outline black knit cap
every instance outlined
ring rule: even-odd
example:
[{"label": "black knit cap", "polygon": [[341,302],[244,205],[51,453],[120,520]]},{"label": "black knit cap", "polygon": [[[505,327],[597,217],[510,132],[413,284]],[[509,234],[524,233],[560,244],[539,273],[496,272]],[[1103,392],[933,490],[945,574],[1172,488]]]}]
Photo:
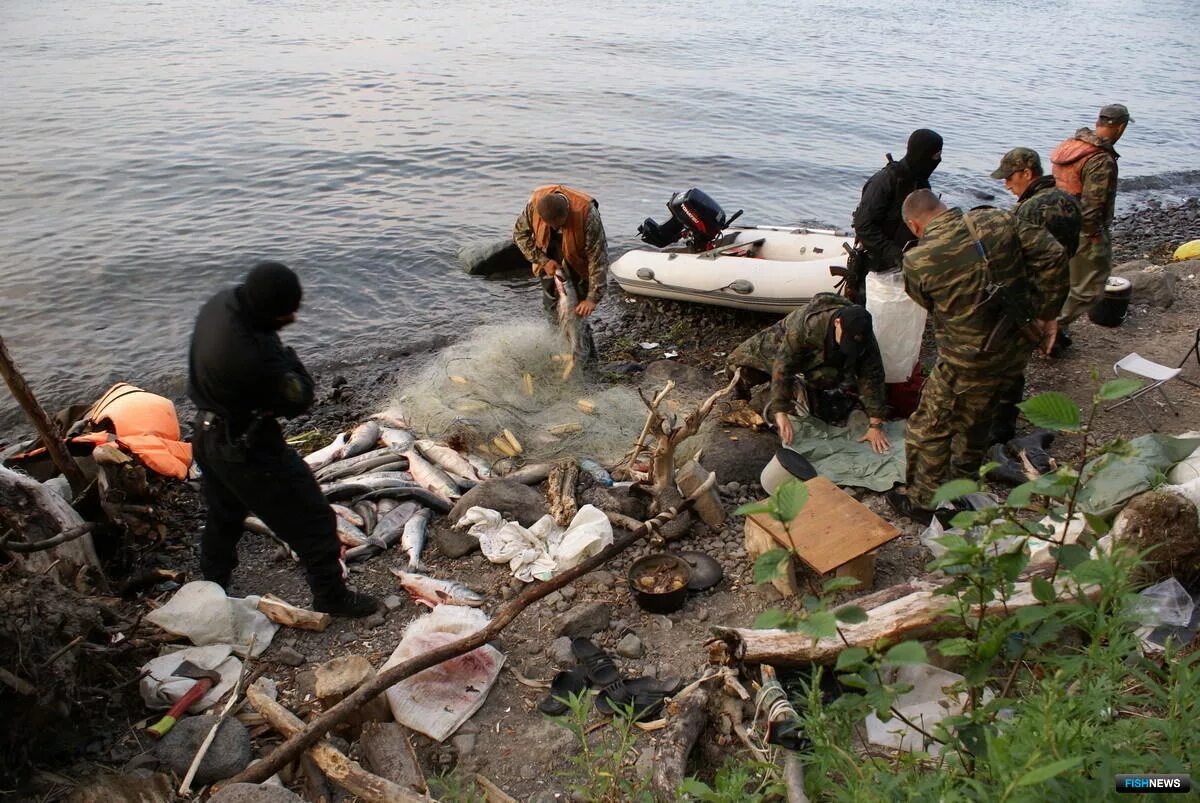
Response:
[{"label": "black knit cap", "polygon": [[865,308],[859,305],[851,305],[842,309],[837,315],[837,320],[841,322],[842,334],[840,349],[847,367],[855,367],[868,345],[873,335],[872,328],[872,316]]},{"label": "black knit cap", "polygon": [[246,301],[255,315],[263,319],[274,319],[287,316],[299,310],[302,297],[302,287],[297,275],[289,268],[281,263],[269,261],[257,263],[242,283]]}]

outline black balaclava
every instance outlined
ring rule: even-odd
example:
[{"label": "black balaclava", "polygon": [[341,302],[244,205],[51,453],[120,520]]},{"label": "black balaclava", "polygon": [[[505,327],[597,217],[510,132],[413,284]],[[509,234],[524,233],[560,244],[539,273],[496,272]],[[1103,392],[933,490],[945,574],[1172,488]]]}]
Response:
[{"label": "black balaclava", "polygon": [[916,129],[909,137],[904,161],[916,178],[927,180],[941,161],[941,152],[943,145],[943,139],[938,133],[930,129]]},{"label": "black balaclava", "polygon": [[299,309],[302,296],[302,289],[299,279],[291,269],[280,262],[259,262],[249,273],[240,288],[247,310],[256,323],[267,328],[276,329],[281,328],[280,319],[292,314]]}]

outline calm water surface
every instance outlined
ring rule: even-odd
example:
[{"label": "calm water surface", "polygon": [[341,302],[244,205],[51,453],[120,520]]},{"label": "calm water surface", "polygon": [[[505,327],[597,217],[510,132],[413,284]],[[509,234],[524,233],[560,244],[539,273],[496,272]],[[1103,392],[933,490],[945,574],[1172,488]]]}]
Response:
[{"label": "calm water surface", "polygon": [[[306,284],[305,309],[288,337],[313,364],[364,359],[537,309],[531,289],[465,278],[453,261],[459,243],[505,234],[533,186],[563,180],[598,196],[615,254],[633,246],[637,222],[661,214],[671,191],[699,185],[748,222],[822,221],[847,227],[863,181],[918,125],[939,129],[948,144],[934,184],[954,202],[973,205],[1003,188],[986,177],[1004,151],[1019,144],[1047,151],[1109,101],[1125,102],[1136,120],[1120,145],[1129,198],[1195,193],[1200,76],[1194,52],[1194,0],[993,0],[853,2],[711,0],[701,6],[645,2],[311,2],[73,2],[5,0],[0,15],[0,334],[48,406],[86,399],[120,378],[172,395],[181,391],[187,343],[197,306],[218,286],[235,280],[258,258],[278,258],[297,268]],[[0,432],[18,421],[11,399],[0,392]]]}]

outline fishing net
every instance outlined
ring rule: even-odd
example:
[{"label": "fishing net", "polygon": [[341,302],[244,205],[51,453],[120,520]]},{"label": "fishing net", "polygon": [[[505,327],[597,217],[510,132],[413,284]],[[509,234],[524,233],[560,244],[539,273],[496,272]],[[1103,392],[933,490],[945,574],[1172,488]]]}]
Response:
[{"label": "fishing net", "polygon": [[470,337],[450,345],[408,379],[403,380],[391,407],[408,420],[414,431],[495,460],[512,456],[513,444],[503,434],[510,431],[522,449],[516,461],[540,462],[565,457],[591,457],[603,463],[617,462],[631,446],[645,421],[646,409],[631,386],[606,384],[572,361],[569,340],[545,322],[528,320],[478,327]]}]

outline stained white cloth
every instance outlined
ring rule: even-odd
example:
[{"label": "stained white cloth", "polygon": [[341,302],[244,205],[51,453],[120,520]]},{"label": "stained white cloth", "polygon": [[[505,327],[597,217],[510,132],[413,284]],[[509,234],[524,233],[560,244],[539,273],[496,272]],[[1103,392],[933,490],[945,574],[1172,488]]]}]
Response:
[{"label": "stained white cloth", "polygon": [[565,530],[557,526],[550,515],[545,515],[527,529],[514,521],[506,521],[498,511],[477,506],[470,508],[454,526],[479,539],[481,551],[492,563],[507,563],[514,577],[523,581],[545,580],[576,565],[607,547],[613,542],[612,526],[603,512],[590,504],[581,507]]},{"label": "stained white cloth", "polygon": [[228,597],[219,584],[207,581],[192,581],[181,587],[167,604],[147,615],[146,620],[169,632],[186,637],[198,646],[220,644],[231,645],[234,652],[244,656],[253,638],[253,657],[258,657],[268,648],[279,625],[271,621],[256,608],[260,598],[255,594],[244,598]]},{"label": "stained white cloth", "polygon": [[140,668],[144,674],[139,684],[139,690],[147,707],[151,709],[167,709],[186,694],[197,681],[193,678],[176,676],[174,672],[185,660],[203,669],[216,670],[222,679],[188,709],[189,713],[200,713],[214,705],[234,686],[242,668],[242,661],[232,654],[232,646],[225,644],[188,648],[168,653],[153,659]]}]

